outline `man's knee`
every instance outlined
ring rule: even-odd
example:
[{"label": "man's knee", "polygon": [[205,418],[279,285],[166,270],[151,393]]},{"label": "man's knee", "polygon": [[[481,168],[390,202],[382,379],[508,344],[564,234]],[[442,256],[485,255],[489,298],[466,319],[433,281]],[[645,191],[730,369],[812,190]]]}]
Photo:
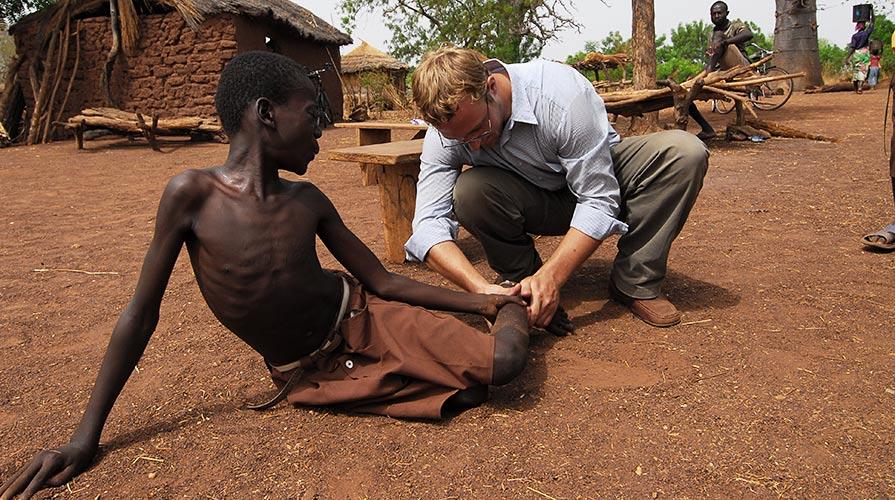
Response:
[{"label": "man's knee", "polygon": [[466,227],[477,226],[483,221],[492,218],[496,211],[492,209],[501,197],[502,193],[499,185],[495,182],[487,168],[472,168],[462,173],[458,178],[453,191],[453,203],[454,211],[460,223]]},{"label": "man's knee", "polygon": [[703,142],[693,134],[680,130],[668,130],[657,134],[654,146],[673,166],[676,170],[675,174],[685,178],[702,179],[707,172],[709,154]]}]

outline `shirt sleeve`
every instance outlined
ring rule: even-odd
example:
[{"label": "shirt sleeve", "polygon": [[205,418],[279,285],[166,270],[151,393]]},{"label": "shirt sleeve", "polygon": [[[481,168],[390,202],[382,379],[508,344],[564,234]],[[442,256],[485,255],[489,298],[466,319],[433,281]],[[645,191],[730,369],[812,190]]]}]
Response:
[{"label": "shirt sleeve", "polygon": [[731,25],[729,34],[727,38],[730,38],[738,35],[748,28],[744,22],[740,20],[734,20]]},{"label": "shirt sleeve", "polygon": [[453,216],[453,190],[462,166],[462,159],[459,153],[443,147],[436,130],[430,126],[425,136],[417,188],[417,195],[411,236],[405,244],[406,259],[416,262],[422,262],[431,248],[439,242],[456,240],[459,230],[459,224]]},{"label": "shirt sleeve", "polygon": [[610,151],[612,134],[602,99],[591,88],[580,90],[566,109],[565,116],[557,126],[558,155],[570,189],[577,200],[571,223],[572,227],[597,240],[602,240],[614,234],[624,234],[627,230],[627,225],[616,219],[619,213],[620,195],[619,185],[614,173],[613,163]]}]

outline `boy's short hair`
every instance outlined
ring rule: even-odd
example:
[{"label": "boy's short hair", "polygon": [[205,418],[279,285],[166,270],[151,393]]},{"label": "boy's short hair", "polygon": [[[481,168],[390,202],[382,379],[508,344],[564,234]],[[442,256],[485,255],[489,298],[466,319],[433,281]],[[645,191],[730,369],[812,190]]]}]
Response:
[{"label": "boy's short hair", "polygon": [[269,52],[259,51],[251,51],[236,56],[227,63],[221,75],[215,97],[215,106],[224,130],[229,136],[240,130],[243,115],[247,106],[259,98],[265,97],[278,104],[284,104],[296,90],[306,89],[313,94],[315,88],[309,77],[306,67],[285,56]]},{"label": "boy's short hair", "polygon": [[412,82],[413,100],[423,119],[430,124],[437,125],[444,124],[452,118],[456,111],[459,101],[468,96],[474,101],[483,97],[487,90],[487,81],[488,73],[483,64],[485,57],[476,50],[446,46],[425,54],[413,75]]}]

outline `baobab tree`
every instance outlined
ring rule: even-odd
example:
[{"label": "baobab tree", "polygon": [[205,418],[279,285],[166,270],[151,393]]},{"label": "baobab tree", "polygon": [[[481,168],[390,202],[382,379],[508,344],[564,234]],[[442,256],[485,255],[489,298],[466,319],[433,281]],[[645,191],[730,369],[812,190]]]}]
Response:
[{"label": "baobab tree", "polygon": [[783,68],[792,73],[799,72],[806,72],[806,77],[794,80],[794,88],[799,89],[823,84],[819,54],[816,13],[817,9],[816,0],[776,0],[776,21],[774,43],[774,64]]}]

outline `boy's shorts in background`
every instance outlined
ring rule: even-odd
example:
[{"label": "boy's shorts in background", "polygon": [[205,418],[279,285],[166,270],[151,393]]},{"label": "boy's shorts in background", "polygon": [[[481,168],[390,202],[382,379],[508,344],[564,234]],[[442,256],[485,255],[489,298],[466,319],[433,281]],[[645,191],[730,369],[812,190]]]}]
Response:
[{"label": "boy's shorts in background", "polygon": [[877,86],[880,72],[880,67],[870,67],[868,75],[868,84],[871,86]]}]

